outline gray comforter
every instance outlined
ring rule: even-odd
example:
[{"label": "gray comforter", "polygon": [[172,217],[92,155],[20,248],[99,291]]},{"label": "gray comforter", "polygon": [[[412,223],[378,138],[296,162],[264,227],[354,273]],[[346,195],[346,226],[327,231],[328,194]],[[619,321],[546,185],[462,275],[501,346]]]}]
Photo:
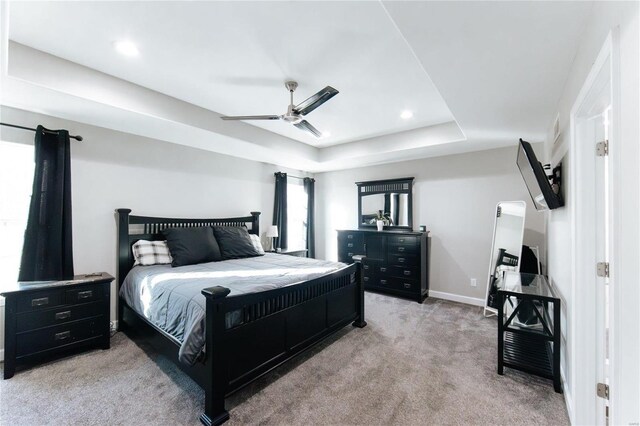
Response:
[{"label": "gray comforter", "polygon": [[[137,266],[130,271],[120,289],[120,294],[129,306],[159,328],[172,336],[180,345],[179,358],[182,363],[193,364],[204,350],[205,336],[205,298],[201,293],[202,289],[219,285],[231,289],[229,296],[271,290],[318,277],[342,268],[345,264],[334,262],[269,253],[263,256],[250,258],[221,261],[173,268],[169,265]],[[239,311],[227,315],[226,321],[228,329],[238,324],[241,320]]]}]

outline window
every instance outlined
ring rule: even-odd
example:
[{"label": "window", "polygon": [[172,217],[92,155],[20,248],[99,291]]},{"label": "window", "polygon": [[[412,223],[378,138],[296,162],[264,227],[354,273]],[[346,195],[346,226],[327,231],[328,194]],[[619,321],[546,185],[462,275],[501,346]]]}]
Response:
[{"label": "window", "polygon": [[308,199],[302,180],[295,178],[287,178],[287,209],[288,221],[287,225],[288,237],[288,249],[295,250],[305,249],[307,242],[307,213]]},{"label": "window", "polygon": [[34,169],[34,146],[0,141],[0,284],[0,288],[16,281],[18,277],[22,248],[27,221],[33,181]]}]

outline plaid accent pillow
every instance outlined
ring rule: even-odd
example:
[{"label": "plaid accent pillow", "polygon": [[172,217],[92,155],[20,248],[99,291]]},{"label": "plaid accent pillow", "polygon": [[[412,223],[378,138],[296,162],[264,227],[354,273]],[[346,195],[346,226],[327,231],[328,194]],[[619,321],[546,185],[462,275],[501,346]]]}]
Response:
[{"label": "plaid accent pillow", "polygon": [[252,243],[259,255],[264,255],[265,253],[259,236],[254,234],[249,234]]},{"label": "plaid accent pillow", "polygon": [[135,260],[134,266],[138,265],[145,266],[160,264],[171,264],[173,260],[166,241],[154,241],[140,240],[132,245],[132,250]]}]

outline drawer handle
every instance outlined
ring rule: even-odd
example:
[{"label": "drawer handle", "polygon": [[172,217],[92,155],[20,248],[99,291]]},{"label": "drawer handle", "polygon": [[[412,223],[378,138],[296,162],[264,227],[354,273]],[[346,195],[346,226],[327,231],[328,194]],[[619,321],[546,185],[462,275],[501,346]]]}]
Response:
[{"label": "drawer handle", "polygon": [[398,258],[398,262],[400,263],[404,263],[405,262],[405,258]]},{"label": "drawer handle", "polygon": [[349,243],[348,242],[347,247],[352,248],[353,247],[353,243]]},{"label": "drawer handle", "polygon": [[382,285],[386,285],[387,284],[387,280],[383,279],[381,279],[380,282]]},{"label": "drawer handle", "polygon": [[366,269],[364,270],[369,269],[369,265],[363,265],[363,268]]},{"label": "drawer handle", "polygon": [[350,253],[352,252],[348,253],[348,256],[351,257],[355,254],[354,253]]},{"label": "drawer handle", "polygon": [[369,277],[364,277],[364,281],[369,281]]},{"label": "drawer handle", "polygon": [[349,234],[348,236],[347,234],[347,239],[353,239],[353,235]]},{"label": "drawer handle", "polygon": [[82,291],[77,293],[78,297],[78,299],[84,299],[91,298],[93,294],[92,290],[85,290],[87,291]]},{"label": "drawer handle", "polygon": [[409,283],[404,283],[404,288],[408,289],[411,288],[411,284]]},{"label": "drawer handle", "polygon": [[409,276],[411,275],[411,271],[407,270],[405,270],[404,273],[405,276]]},{"label": "drawer handle", "polygon": [[386,272],[387,267],[386,269],[386,267],[381,267],[380,270],[380,272]]},{"label": "drawer handle", "polygon": [[402,243],[406,240],[403,238],[401,238],[397,240],[401,243]]},{"label": "drawer handle", "polygon": [[405,248],[403,247],[398,247],[398,251],[400,252],[404,252]]},{"label": "drawer handle", "polygon": [[65,332],[56,333],[55,336],[55,340],[65,340],[71,337],[71,332],[69,331],[63,331]]},{"label": "drawer handle", "polygon": [[49,299],[48,297],[44,297],[42,298],[32,299],[31,304],[32,307],[42,306],[50,304],[49,303]]},{"label": "drawer handle", "polygon": [[71,317],[71,311],[62,311],[64,312],[59,312],[55,314],[55,319],[58,320],[62,320],[67,319]]}]

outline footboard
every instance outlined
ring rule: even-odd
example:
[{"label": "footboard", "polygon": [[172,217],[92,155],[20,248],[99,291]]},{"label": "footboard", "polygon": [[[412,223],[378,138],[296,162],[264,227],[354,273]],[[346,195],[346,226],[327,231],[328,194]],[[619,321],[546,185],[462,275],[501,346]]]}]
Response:
[{"label": "footboard", "polygon": [[[301,283],[273,290],[245,295],[229,296],[230,290],[224,287],[213,287],[202,291],[206,298],[206,366],[208,378],[205,385],[205,411],[200,420],[206,425],[220,424],[230,418],[224,404],[225,397],[313,345],[351,322],[358,327],[364,327],[364,289],[360,275],[360,265],[356,263],[345,267],[331,274]],[[238,325],[227,328],[227,314],[237,313],[242,317]]]}]

